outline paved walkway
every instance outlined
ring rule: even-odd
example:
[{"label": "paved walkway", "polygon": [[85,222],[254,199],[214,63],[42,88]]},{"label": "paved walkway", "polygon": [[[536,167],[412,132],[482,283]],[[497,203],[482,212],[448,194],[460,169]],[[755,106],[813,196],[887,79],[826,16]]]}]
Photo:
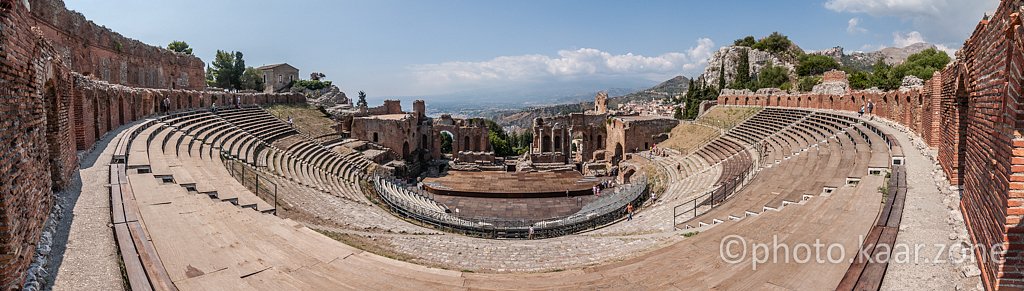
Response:
[{"label": "paved walkway", "polygon": [[120,260],[111,225],[110,197],[107,186],[109,169],[108,167],[114,148],[111,140],[121,131],[131,126],[126,125],[105,135],[101,140],[97,141],[93,149],[80,158],[80,168],[81,184],[77,191],[66,191],[68,196],[62,198],[65,202],[64,209],[74,209],[61,220],[54,238],[54,251],[51,258],[53,282],[52,290],[124,290],[120,268]]},{"label": "paved walkway", "polygon": [[959,270],[961,266],[948,260],[948,251],[959,246],[961,239],[958,234],[950,234],[957,232],[957,228],[966,234],[962,219],[957,222],[949,218],[952,211],[958,214],[960,208],[951,208],[947,189],[943,189],[935,183],[942,172],[920,140],[885,124],[876,122],[880,127],[893,134],[902,146],[906,160],[907,177],[908,187],[903,215],[893,254],[904,246],[911,252],[907,260],[891,261],[883,281],[881,290],[905,290],[909,287],[920,290],[967,290],[979,288],[980,279],[976,276],[965,278]]}]

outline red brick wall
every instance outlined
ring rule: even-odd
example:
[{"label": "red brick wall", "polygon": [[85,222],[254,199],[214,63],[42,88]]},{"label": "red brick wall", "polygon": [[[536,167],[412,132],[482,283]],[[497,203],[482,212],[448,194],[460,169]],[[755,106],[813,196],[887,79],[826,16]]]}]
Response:
[{"label": "red brick wall", "polygon": [[[768,96],[720,96],[719,104],[738,105],[763,105],[755,101],[765,97],[783,100],[770,106],[823,108],[856,111],[868,100],[874,101],[877,115],[899,123],[916,132],[931,146],[938,149],[938,159],[951,184],[960,186],[962,193],[961,208],[973,241],[979,248],[975,255],[982,270],[982,278],[988,288],[1024,288],[1024,226],[1020,223],[1024,212],[1024,133],[1024,100],[1021,83],[1024,78],[1021,71],[1024,66],[1024,31],[1021,27],[1022,20],[1013,3],[1004,0],[990,20],[981,22],[958,54],[956,61],[929,80],[922,89],[902,92],[854,92],[841,96],[816,96],[811,94]],[[993,246],[1006,249],[1005,262],[992,258]]]},{"label": "red brick wall", "polygon": [[171,88],[200,90],[205,87],[204,64],[198,57],[175,53],[162,48],[153,46],[128,38],[88,20],[82,15],[76,12],[67,10],[62,0],[30,0],[31,10],[31,23],[39,28],[45,37],[61,54],[59,55],[74,71],[113,83],[135,87],[154,88]]},{"label": "red brick wall", "polygon": [[[155,113],[155,102],[165,96],[173,98],[175,111],[210,104],[209,97],[218,96],[228,104],[238,95],[246,104],[305,102],[305,97],[299,94],[238,94],[162,89],[140,89],[98,81],[74,72],[74,68],[87,69],[109,61],[132,60],[128,66],[115,66],[119,74],[139,75],[144,78],[120,78],[119,83],[149,87],[161,87],[161,82],[173,82],[169,79],[150,78],[144,70],[155,69],[175,78],[181,82],[181,76],[202,72],[202,62],[193,57],[182,57],[151,47],[125,42],[122,53],[114,55],[101,52],[95,56],[100,59],[81,58],[98,52],[94,50],[69,51],[76,56],[68,57],[69,45],[89,47],[89,38],[116,38],[121,36],[90,24],[87,37],[65,35],[66,39],[54,39],[52,27],[37,28],[39,18],[53,11],[61,11],[64,5],[58,1],[32,1],[33,4],[59,4],[60,9],[43,5],[34,6],[31,13],[21,0],[0,0],[0,85],[0,154],[0,227],[0,290],[20,289],[40,235],[53,204],[53,190],[64,188],[78,168],[77,151],[90,149],[99,137],[119,126]],[[70,21],[74,27],[75,17],[58,16],[53,18],[58,28]]]},{"label": "red brick wall", "polygon": [[52,134],[47,122],[48,110],[43,92],[45,83],[58,88],[64,83],[57,78],[61,75],[55,61],[46,59],[55,52],[44,43],[25,24],[26,11],[20,1],[0,0],[0,83],[0,112],[3,116],[0,122],[0,172],[5,174],[0,180],[0,288],[7,290],[20,286],[31,259],[44,222],[53,202],[51,191],[53,184],[51,170],[64,161],[51,162],[47,144],[49,138],[64,139],[60,134]]},{"label": "red brick wall", "polygon": [[86,77],[72,72],[73,80],[69,94],[75,98],[70,101],[80,108],[80,115],[76,110],[73,126],[69,125],[71,135],[77,137],[76,146],[77,150],[89,150],[98,138],[124,124],[130,123],[144,117],[158,114],[159,102],[165,98],[171,99],[171,110],[180,110],[198,108],[202,105],[207,108],[213,103],[212,98],[216,97],[219,107],[233,106],[236,97],[240,97],[243,104],[302,103],[306,98],[300,94],[232,93],[225,92],[135,88],[111,84]]}]

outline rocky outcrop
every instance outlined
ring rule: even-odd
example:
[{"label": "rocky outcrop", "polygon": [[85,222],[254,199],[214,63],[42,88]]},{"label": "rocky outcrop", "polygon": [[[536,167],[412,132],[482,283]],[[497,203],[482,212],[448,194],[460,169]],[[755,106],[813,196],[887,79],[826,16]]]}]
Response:
[{"label": "rocky outcrop", "polygon": [[758,50],[740,46],[729,46],[723,47],[710,58],[702,76],[707,84],[711,86],[717,86],[720,73],[724,61],[725,77],[725,83],[730,84],[735,78],[737,73],[736,69],[740,54],[744,50],[748,51],[749,71],[752,78],[758,74],[763,68],[770,64],[785,67],[791,74],[794,70],[795,64],[785,62],[768,52]]},{"label": "rocky outcrop", "polygon": [[912,75],[908,75],[902,79],[902,83],[899,89],[901,91],[906,91],[919,90],[924,87],[924,80]]},{"label": "rocky outcrop", "polygon": [[837,46],[832,48],[818,51],[811,52],[807,54],[817,55],[821,55],[830,57],[834,59],[839,62],[842,62],[842,58],[845,56],[843,47]]},{"label": "rocky outcrop", "polygon": [[337,86],[332,85],[328,87],[318,90],[302,90],[298,92],[306,96],[307,102],[310,105],[322,108],[333,116],[337,116],[353,109],[352,100],[348,98],[346,94],[340,90]]}]

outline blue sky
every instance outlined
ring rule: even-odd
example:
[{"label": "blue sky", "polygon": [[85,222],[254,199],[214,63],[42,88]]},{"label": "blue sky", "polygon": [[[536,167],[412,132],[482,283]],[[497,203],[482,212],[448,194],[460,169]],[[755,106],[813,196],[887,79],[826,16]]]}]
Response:
[{"label": "blue sky", "polygon": [[423,96],[490,88],[555,86],[560,83],[591,79],[606,80],[611,88],[620,80],[657,82],[678,75],[695,76],[703,69],[706,58],[718,48],[746,35],[763,36],[779,30],[807,51],[842,46],[848,51],[869,50],[927,40],[951,51],[957,49],[987,11],[994,11],[997,0],[904,0],[732,1],[378,1],[232,1],[206,0],[146,1],[69,0],[65,5],[101,25],[153,45],[165,45],[173,40],[186,40],[203,60],[209,62],[217,49],[243,51],[248,66],[287,62],[301,69],[303,77],[313,70],[324,73],[350,95],[363,89],[371,96]]}]

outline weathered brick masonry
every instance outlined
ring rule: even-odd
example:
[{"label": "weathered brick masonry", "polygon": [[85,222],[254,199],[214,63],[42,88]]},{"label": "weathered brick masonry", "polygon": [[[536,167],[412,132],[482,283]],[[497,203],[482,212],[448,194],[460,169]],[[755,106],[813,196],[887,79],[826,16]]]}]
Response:
[{"label": "weathered brick masonry", "polygon": [[[197,58],[174,53],[125,38],[85,20],[79,14],[66,11],[62,2],[54,0],[23,1],[0,0],[0,127],[0,287],[4,290],[20,289],[46,219],[53,205],[53,192],[65,186],[78,168],[76,151],[89,150],[100,136],[124,124],[157,113],[159,101],[168,98],[172,101],[171,111],[208,106],[215,100],[224,106],[230,106],[238,97],[244,104],[258,104],[304,102],[304,97],[297,94],[238,94],[171,89],[202,89],[203,62]],[[111,50],[99,44],[120,42],[119,50]],[[126,85],[113,85],[97,78]]]},{"label": "weathered brick masonry", "polygon": [[112,83],[144,88],[161,88],[201,90],[205,87],[203,63],[199,58],[148,45],[137,40],[128,38],[88,20],[80,13],[67,10],[62,0],[30,0],[32,25],[38,27],[59,53],[59,57],[74,71]]},{"label": "weathered brick masonry", "polygon": [[[973,34],[965,43],[954,62],[936,74],[919,90],[877,93],[856,91],[841,95],[802,94],[719,96],[718,104],[799,107],[856,111],[869,100],[875,102],[877,115],[899,123],[920,135],[928,145],[938,149],[938,159],[951,184],[959,186],[962,192],[961,208],[974,243],[981,247],[975,254],[983,273],[983,280],[989,289],[1024,289],[1024,227],[1021,223],[1024,207],[1024,100],[1021,96],[1024,65],[1024,31],[1021,27],[1021,2],[1004,0],[991,18],[980,22]],[[994,246],[1007,250],[1005,256],[992,256]]]}]

